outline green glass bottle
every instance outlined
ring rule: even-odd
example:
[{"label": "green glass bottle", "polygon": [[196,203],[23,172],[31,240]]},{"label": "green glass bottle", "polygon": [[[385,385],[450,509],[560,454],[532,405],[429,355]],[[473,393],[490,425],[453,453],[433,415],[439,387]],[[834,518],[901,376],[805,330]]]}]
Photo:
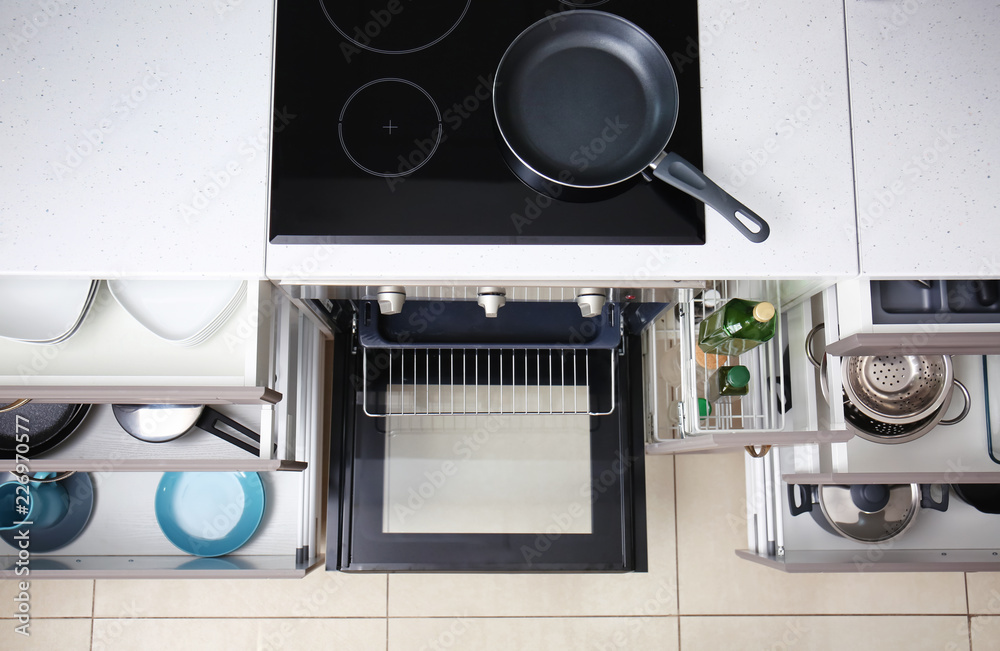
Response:
[{"label": "green glass bottle", "polygon": [[776,332],[777,316],[774,306],[768,302],[757,302],[740,299],[732,299],[701,322],[699,329],[699,346],[703,352],[727,355],[740,355],[771,339]]},{"label": "green glass bottle", "polygon": [[730,398],[734,396],[740,396],[747,395],[749,391],[750,372],[744,365],[720,367],[716,373],[709,379],[708,399],[713,402]]}]

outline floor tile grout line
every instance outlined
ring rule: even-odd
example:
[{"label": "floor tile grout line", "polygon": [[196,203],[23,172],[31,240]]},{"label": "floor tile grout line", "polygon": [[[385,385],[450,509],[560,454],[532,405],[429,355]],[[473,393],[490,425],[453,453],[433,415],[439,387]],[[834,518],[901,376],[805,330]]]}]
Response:
[{"label": "floor tile grout line", "polygon": [[92,603],[90,621],[90,649],[93,651],[94,645],[95,622],[96,608],[96,590],[97,580],[92,580]]},{"label": "floor tile grout line", "polygon": [[386,593],[385,608],[385,639],[386,651],[389,651],[389,610],[390,588],[390,574],[386,574],[386,588],[385,595]]},{"label": "floor tile grout line", "polygon": [[681,635],[680,608],[680,586],[679,575],[680,571],[679,552],[679,535],[678,516],[679,508],[678,501],[677,478],[677,459],[676,455],[672,455],[671,461],[672,469],[673,491],[673,515],[675,535],[675,572],[674,576],[675,588],[675,607],[677,612],[678,622],[677,643],[678,641],[678,651],[681,649]]},{"label": "floor tile grout line", "polygon": [[962,617],[967,615],[960,612],[952,613],[926,613],[922,612],[902,613],[854,613],[850,612],[838,613],[803,613],[795,612],[793,613],[750,613],[728,614],[723,613],[703,614],[686,614],[679,617],[705,618],[720,617],[728,618],[751,617],[866,617]]},{"label": "floor tile grout line", "polygon": [[972,628],[972,621],[971,604],[969,594],[969,589],[968,572],[964,572],[963,575],[965,590],[967,621],[967,629],[969,645],[969,651],[973,651]]},{"label": "floor tile grout line", "polygon": [[[373,620],[470,619],[654,619],[687,618],[777,618],[804,617],[827,618],[854,617],[875,618],[898,617],[982,617],[987,615],[967,615],[963,613],[924,613],[920,612],[904,613],[858,613],[854,612],[832,613],[732,613],[690,614],[579,614],[545,615],[528,614],[518,615],[402,615],[389,618],[380,615],[358,616],[312,616],[308,617],[286,616],[252,616],[253,620],[291,620],[302,621],[325,620]],[[116,620],[127,619],[140,621],[145,620],[224,620],[247,619],[246,615],[216,615],[192,617],[188,615],[174,616],[155,616],[131,618],[74,616],[38,617],[32,619],[45,620]],[[11,622],[13,618],[2,618],[0,622]]]}]

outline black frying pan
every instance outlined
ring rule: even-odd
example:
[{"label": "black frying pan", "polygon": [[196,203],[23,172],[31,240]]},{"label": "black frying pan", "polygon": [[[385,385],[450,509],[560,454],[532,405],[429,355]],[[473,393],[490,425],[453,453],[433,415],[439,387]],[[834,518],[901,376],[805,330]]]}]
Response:
[{"label": "black frying pan", "polygon": [[30,460],[54,448],[68,438],[81,424],[89,411],[91,405],[51,404],[31,402],[11,410],[0,413],[0,459],[14,459],[18,455],[18,443],[27,444],[27,453],[21,448],[21,456]]},{"label": "black frying pan", "polygon": [[754,243],[767,239],[770,230],[766,222],[711,181],[698,169],[678,155],[664,151],[675,127],[679,103],[677,80],[667,55],[647,33],[623,18],[601,11],[580,10],[563,12],[541,20],[525,30],[510,44],[499,65],[494,84],[494,110],[500,135],[506,147],[505,158],[516,175],[533,189],[558,199],[571,200],[600,199],[628,188],[627,183],[645,171],[711,206]]}]

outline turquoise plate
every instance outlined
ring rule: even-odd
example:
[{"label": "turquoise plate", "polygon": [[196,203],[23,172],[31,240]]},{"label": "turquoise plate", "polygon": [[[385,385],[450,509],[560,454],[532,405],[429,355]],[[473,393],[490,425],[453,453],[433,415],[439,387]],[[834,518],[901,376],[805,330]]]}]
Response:
[{"label": "turquoise plate", "polygon": [[211,557],[229,554],[244,545],[253,535],[261,522],[265,506],[265,496],[262,482],[257,472],[170,472],[164,474],[157,488],[155,500],[155,514],[160,528],[169,541],[182,551],[196,556]]}]

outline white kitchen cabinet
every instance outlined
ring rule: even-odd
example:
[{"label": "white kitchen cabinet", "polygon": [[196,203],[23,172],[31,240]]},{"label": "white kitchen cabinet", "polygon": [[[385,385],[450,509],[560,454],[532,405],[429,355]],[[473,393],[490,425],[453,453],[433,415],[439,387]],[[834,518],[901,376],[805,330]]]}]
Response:
[{"label": "white kitchen cabinet", "polygon": [[[1000,571],[1000,516],[981,512],[960,499],[949,484],[1000,484],[1000,463],[989,449],[989,434],[1000,422],[1000,404],[994,389],[1000,382],[1000,357],[960,356],[953,358],[956,377],[966,385],[971,395],[970,412],[959,424],[937,427],[918,439],[898,444],[878,444],[857,436],[845,442],[796,445],[779,449],[762,459],[747,459],[748,549],[736,552],[743,558],[788,572],[935,571]],[[950,494],[946,512],[920,508],[911,527],[904,533],[880,543],[866,544],[843,538],[822,529],[808,514],[791,515],[789,505],[789,485],[911,484],[936,485]],[[956,397],[945,416],[953,419],[962,409],[961,399]]]},{"label": "white kitchen cabinet", "polygon": [[[39,391],[48,402],[86,399],[96,404],[72,436],[40,458],[30,460],[30,471],[87,471],[94,485],[95,509],[84,531],[74,543],[50,553],[32,554],[32,578],[300,577],[318,561],[320,485],[324,464],[324,335],[312,320],[270,283],[254,283],[243,305],[209,341],[186,350],[160,341],[147,347],[148,337],[114,301],[101,305],[46,369],[54,374],[31,376],[36,384],[4,387],[5,394],[32,397]],[[248,544],[223,558],[200,558],[179,552],[162,534],[153,515],[153,496],[162,471],[258,471],[265,486],[265,512],[262,524]],[[169,443],[146,443],[130,437],[116,422],[109,402],[216,403],[217,409],[261,434],[260,455],[255,456],[197,428]],[[0,576],[10,576],[18,556],[4,544],[0,548]],[[16,460],[0,461],[0,470],[14,471]],[[219,375],[217,368],[228,361],[231,374]],[[18,343],[5,342],[12,351],[21,352]],[[93,375],[86,374],[87,362],[95,364]],[[128,375],[139,368],[143,375]]]},{"label": "white kitchen cabinet", "polygon": [[[837,283],[837,315],[839,326],[839,339],[830,342],[829,352],[838,355],[866,355],[895,353],[956,354],[1000,354],[1000,314],[995,304],[987,308],[978,305],[975,312],[967,311],[975,297],[965,295],[964,282],[952,277],[928,281],[933,287],[925,290],[916,285],[906,286],[913,279],[882,282],[863,277]],[[901,310],[888,314],[883,308],[882,294],[891,285],[927,294],[919,297],[927,301],[918,308],[925,309],[924,313]],[[997,283],[996,277],[984,277],[976,280]],[[962,305],[963,311],[952,311],[951,304]]]},{"label": "white kitchen cabinet", "polygon": [[[996,198],[1000,193],[1000,179],[994,169],[1000,131],[991,108],[1000,89],[1000,73],[994,63],[1000,20],[995,7],[958,2],[858,2],[845,3],[861,277],[838,283],[827,318],[827,351],[833,355],[954,354],[956,377],[969,387],[973,403],[968,417],[956,426],[938,426],[919,439],[895,445],[873,443],[857,436],[845,442],[798,445],[776,450],[763,459],[747,459],[748,549],[737,552],[743,558],[789,572],[936,571],[1000,571],[1000,516],[978,512],[951,492],[947,512],[923,509],[908,532],[879,544],[862,544],[825,532],[806,514],[791,516],[786,485],[893,483],[948,484],[965,483],[1000,483],[1000,465],[990,458],[987,428],[998,429],[999,358],[987,357],[985,374],[982,355],[1000,353],[1000,328],[983,317],[977,322],[947,309],[904,318],[876,317],[880,289],[872,280],[996,280],[1000,275],[995,243],[1000,240],[1000,224],[996,219]],[[934,283],[939,304],[951,299],[947,284]],[[956,396],[947,416],[955,416],[962,404]]]}]

